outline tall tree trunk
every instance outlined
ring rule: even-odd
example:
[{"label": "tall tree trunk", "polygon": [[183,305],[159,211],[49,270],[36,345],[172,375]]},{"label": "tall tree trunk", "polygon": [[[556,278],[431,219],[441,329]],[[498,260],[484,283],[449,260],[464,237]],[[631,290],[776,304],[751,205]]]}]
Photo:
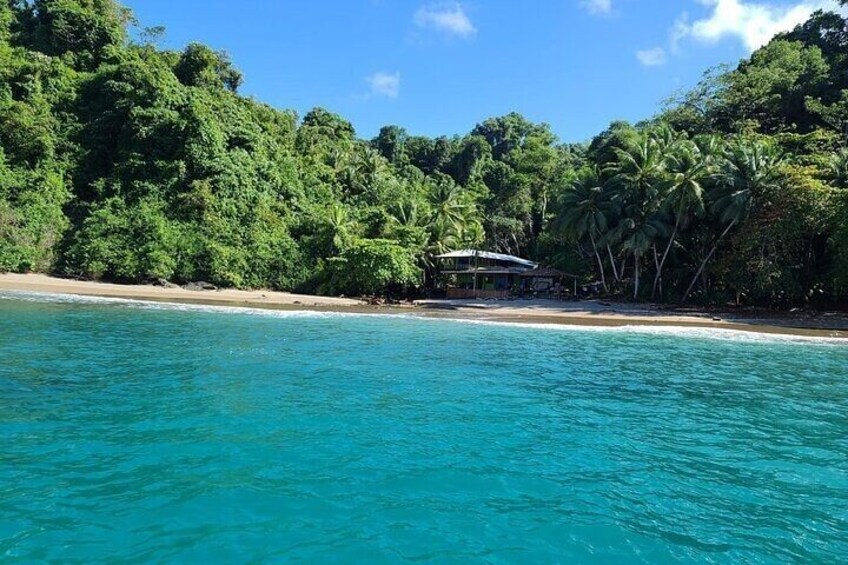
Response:
[{"label": "tall tree trunk", "polygon": [[[658,278],[661,282],[661,277],[657,276],[661,272],[661,268],[657,249],[656,244],[653,244],[652,247],[654,262],[656,271],[654,281],[654,286],[652,289],[651,300],[654,300],[656,288],[656,285]],[[662,288],[660,282],[660,293],[662,296]]]},{"label": "tall tree trunk", "polygon": [[638,253],[634,253],[634,297],[633,295],[634,301],[638,299],[640,280],[640,256]]},{"label": "tall tree trunk", "polygon": [[620,278],[618,270],[616,266],[615,260],[610,247],[608,243],[606,246],[610,259],[614,277],[616,282],[620,282],[621,278]]},{"label": "tall tree trunk", "polygon": [[680,224],[680,216],[678,215],[673,231],[658,266],[652,289],[652,300],[659,286],[661,300],[663,295],[662,288],[662,274],[665,263],[675,240]]},{"label": "tall tree trunk", "polygon": [[597,249],[595,240],[594,236],[590,232],[590,240],[592,244],[594,253],[596,257],[598,264],[601,280],[603,287],[605,292],[608,293],[609,291],[605,278],[605,272],[603,262],[599,253]]},{"label": "tall tree trunk", "polygon": [[712,257],[716,251],[719,244],[736,223],[737,219],[734,219],[722,233],[708,254],[702,262],[698,270],[694,276],[681,301],[681,303],[685,303],[688,297],[702,273],[707,263]]},{"label": "tall tree trunk", "polygon": [[540,234],[544,230],[545,224],[545,220],[548,202],[547,193],[545,193],[542,198],[541,215],[539,226],[539,230],[536,235]]}]

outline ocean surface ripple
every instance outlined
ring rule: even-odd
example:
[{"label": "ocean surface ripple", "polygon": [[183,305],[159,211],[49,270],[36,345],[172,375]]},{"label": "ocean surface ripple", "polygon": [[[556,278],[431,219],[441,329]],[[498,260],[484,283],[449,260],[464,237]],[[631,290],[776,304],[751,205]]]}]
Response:
[{"label": "ocean surface ripple", "polygon": [[229,309],[131,307],[119,301],[78,301],[4,295],[0,297],[0,546],[0,561],[43,562],[353,562],[640,563],[832,563],[848,561],[848,347],[827,341],[756,338],[729,333],[528,328],[409,318],[295,314],[261,315]]}]

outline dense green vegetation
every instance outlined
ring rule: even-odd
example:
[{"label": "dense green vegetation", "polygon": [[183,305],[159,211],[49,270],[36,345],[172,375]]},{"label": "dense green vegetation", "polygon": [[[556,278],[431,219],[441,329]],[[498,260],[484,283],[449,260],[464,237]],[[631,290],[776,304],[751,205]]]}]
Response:
[{"label": "dense green vegetation", "polygon": [[818,12],[802,26],[771,41],[733,70],[711,71],[695,89],[676,98],[657,118],[641,124],[614,123],[587,145],[562,145],[545,124],[533,124],[516,114],[485,120],[464,137],[423,138],[389,125],[373,140],[358,139],[349,121],[319,108],[301,118],[236,94],[243,78],[226,55],[195,43],[178,52],[156,48],[157,28],[134,34],[132,15],[112,0],[2,0],[0,7],[0,270],[53,272],[63,275],[134,282],[163,278],[179,281],[206,280],[223,286],[262,287],[348,294],[421,290],[435,281],[434,255],[450,249],[474,246],[520,255],[601,281],[609,293],[643,299],[776,305],[844,302],[848,295],[848,24],[840,15]]}]

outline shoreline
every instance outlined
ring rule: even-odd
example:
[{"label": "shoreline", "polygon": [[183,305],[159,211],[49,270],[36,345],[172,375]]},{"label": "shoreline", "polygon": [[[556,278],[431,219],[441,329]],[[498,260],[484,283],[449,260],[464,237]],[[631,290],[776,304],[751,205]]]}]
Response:
[{"label": "shoreline", "polygon": [[422,300],[410,305],[375,306],[358,299],[293,294],[279,291],[222,289],[218,290],[190,290],[149,285],[131,285],[64,279],[38,274],[0,274],[0,291],[73,295],[193,305],[221,306],[288,311],[308,311],[359,314],[402,314],[433,318],[519,324],[597,327],[650,326],[720,329],[775,335],[848,339],[848,316],[839,315],[826,321],[796,318],[771,312],[768,317],[717,316],[709,312],[667,312],[651,306],[593,300],[574,302],[562,302],[550,300],[517,300],[502,302],[471,300]]}]

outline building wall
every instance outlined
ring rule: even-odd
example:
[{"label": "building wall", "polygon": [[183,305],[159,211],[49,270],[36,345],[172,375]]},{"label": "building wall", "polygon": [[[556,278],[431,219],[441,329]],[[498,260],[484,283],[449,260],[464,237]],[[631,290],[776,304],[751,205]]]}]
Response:
[{"label": "building wall", "polygon": [[[478,278],[477,288],[483,290],[494,290],[507,291],[511,290],[514,286],[516,279],[514,275],[484,275],[480,274]],[[473,289],[474,285],[473,276],[464,274],[456,276],[456,287],[463,289]]]}]

